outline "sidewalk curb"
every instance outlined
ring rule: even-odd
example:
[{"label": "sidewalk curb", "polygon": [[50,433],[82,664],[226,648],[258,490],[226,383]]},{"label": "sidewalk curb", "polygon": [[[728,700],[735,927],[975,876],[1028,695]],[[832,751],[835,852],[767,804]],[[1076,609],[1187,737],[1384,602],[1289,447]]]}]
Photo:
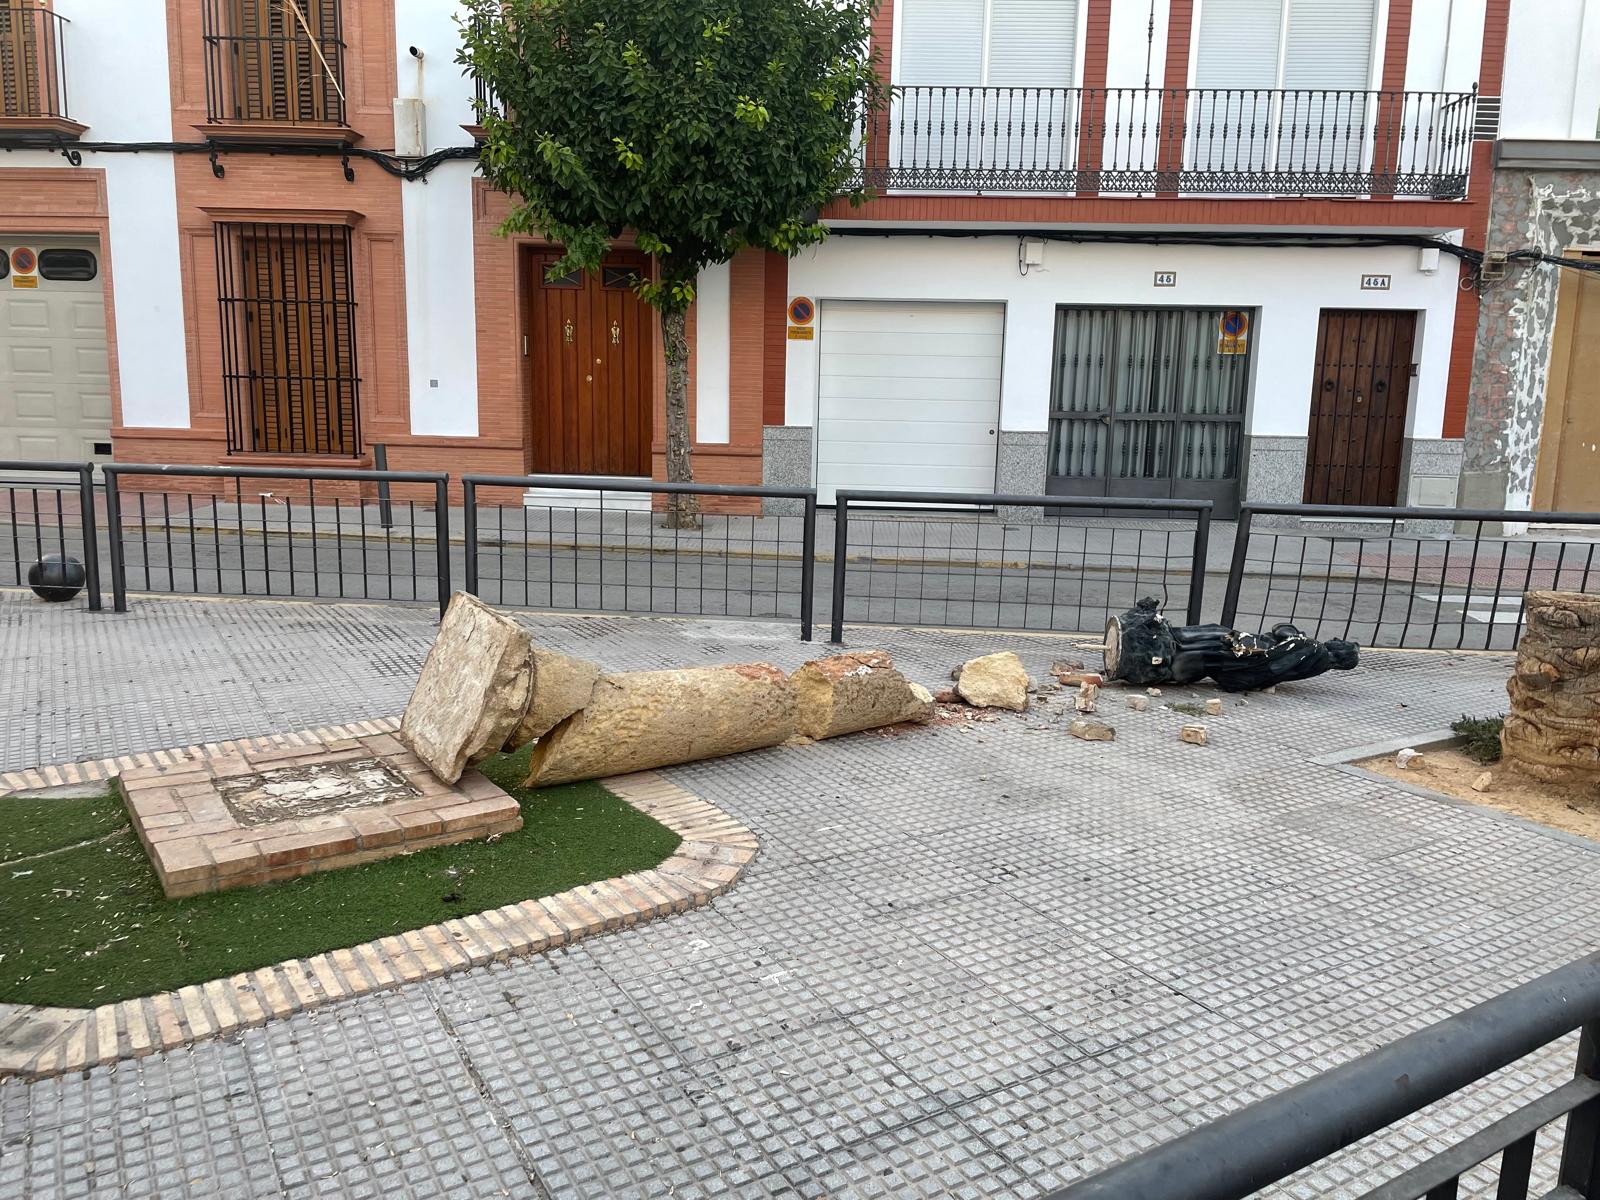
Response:
[{"label": "sidewalk curb", "polygon": [[[233,1033],[340,1001],[559,947],[606,932],[700,908],[732,887],[759,853],[759,840],[746,826],[720,808],[650,770],[598,781],[616,796],[680,835],[678,850],[652,868],[343,948],[91,1009],[0,1004],[0,1078],[39,1079],[75,1073]],[[236,751],[242,742],[265,749],[308,746],[327,739],[394,732],[399,719],[387,718],[262,738],[240,739],[80,763],[41,767],[0,775],[0,797],[21,790],[108,779],[133,766],[170,765]]]}]

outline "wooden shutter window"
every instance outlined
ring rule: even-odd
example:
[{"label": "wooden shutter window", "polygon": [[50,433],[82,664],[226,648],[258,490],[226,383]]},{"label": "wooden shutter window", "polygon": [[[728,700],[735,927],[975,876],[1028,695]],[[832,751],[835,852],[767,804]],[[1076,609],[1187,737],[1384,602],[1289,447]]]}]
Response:
[{"label": "wooden shutter window", "polygon": [[344,124],[341,0],[298,0],[299,16],[282,0],[205,0],[209,119],[289,124]]},{"label": "wooden shutter window", "polygon": [[0,8],[0,114],[10,117],[33,117],[45,115],[40,78],[42,29],[42,18],[34,9],[14,7]]},{"label": "wooden shutter window", "polygon": [[354,456],[360,452],[360,439],[350,231],[346,226],[231,223],[217,226],[219,294],[223,326],[224,379],[230,453],[245,452]]}]

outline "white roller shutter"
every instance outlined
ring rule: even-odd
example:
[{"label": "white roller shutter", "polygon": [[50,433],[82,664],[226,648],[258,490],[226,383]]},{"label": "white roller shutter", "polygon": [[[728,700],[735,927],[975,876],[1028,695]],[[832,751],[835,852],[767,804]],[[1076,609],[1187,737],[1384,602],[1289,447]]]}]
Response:
[{"label": "white roller shutter", "polygon": [[1067,87],[1073,85],[1077,55],[1078,0],[977,0],[901,0],[897,83],[910,86],[944,86]]},{"label": "white roller shutter", "polygon": [[1202,0],[1194,86],[1201,88],[1311,88],[1364,89],[1369,86],[1376,25],[1376,0]]},{"label": "white roller shutter", "polygon": [[1284,0],[1202,0],[1194,84],[1198,88],[1275,88],[1278,84],[1278,64]]},{"label": "white roller shutter", "polygon": [[976,86],[982,83],[985,5],[982,0],[903,0],[900,11],[898,75],[896,82],[907,85],[940,86]]},{"label": "white roller shutter", "polygon": [[817,483],[821,503],[832,504],[838,488],[984,493],[994,490],[1004,317],[1001,305],[976,303],[825,301],[819,307],[819,359]]},{"label": "white roller shutter", "polygon": [[1293,89],[1338,89],[1365,90],[1370,86],[1376,15],[1376,0],[1291,0],[1285,43],[1283,87]]},{"label": "white roller shutter", "polygon": [[1078,0],[991,0],[987,81],[989,86],[1066,87],[1073,86],[1077,54]]}]

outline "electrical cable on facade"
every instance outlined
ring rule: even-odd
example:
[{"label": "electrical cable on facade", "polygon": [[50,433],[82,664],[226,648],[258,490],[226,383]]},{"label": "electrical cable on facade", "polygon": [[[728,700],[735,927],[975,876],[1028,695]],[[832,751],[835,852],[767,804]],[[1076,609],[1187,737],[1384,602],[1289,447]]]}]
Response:
[{"label": "electrical cable on facade", "polygon": [[447,147],[418,158],[403,157],[392,152],[338,143],[324,145],[293,141],[236,143],[208,140],[200,142],[96,142],[59,140],[41,144],[38,140],[0,137],[0,151],[45,149],[65,154],[74,165],[80,165],[84,153],[173,153],[230,154],[243,153],[360,159],[374,163],[390,174],[407,181],[424,181],[432,171],[445,162],[477,159],[480,150],[474,146]]}]

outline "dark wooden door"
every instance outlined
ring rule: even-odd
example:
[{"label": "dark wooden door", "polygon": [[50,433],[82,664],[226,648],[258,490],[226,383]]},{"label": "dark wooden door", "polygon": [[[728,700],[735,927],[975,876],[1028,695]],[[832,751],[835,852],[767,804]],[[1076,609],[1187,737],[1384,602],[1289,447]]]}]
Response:
[{"label": "dark wooden door", "polygon": [[1323,309],[1320,317],[1312,398],[1304,496],[1306,503],[1391,506],[1397,502],[1409,395],[1416,314],[1409,312]]},{"label": "dark wooden door", "polygon": [[537,473],[650,476],[653,344],[650,312],[632,289],[631,280],[649,268],[644,255],[609,255],[599,273],[578,272],[549,280],[545,272],[558,253],[534,253],[528,274],[529,366],[533,468]]}]

